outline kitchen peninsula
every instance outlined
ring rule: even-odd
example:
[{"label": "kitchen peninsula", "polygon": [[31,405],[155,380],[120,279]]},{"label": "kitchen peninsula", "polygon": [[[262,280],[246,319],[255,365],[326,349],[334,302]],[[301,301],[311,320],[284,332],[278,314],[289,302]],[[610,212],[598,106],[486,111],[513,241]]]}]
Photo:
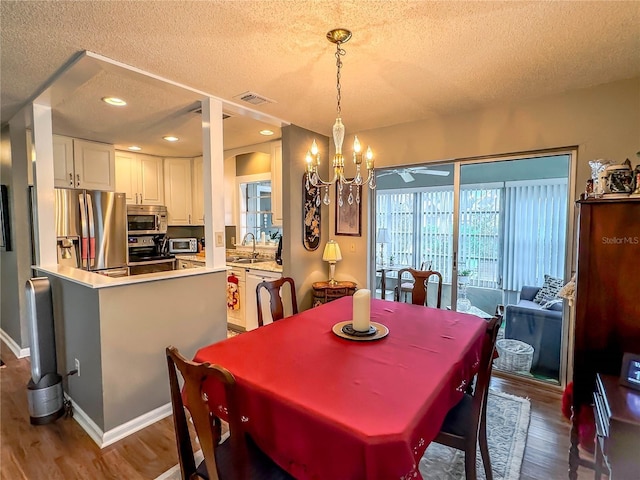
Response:
[{"label": "kitchen peninsula", "polygon": [[49,267],[34,267],[37,275],[48,277],[51,283],[54,302],[54,315],[59,326],[57,344],[60,372],[68,372],[75,368],[76,358],[79,364],[79,373],[66,379],[65,391],[73,402],[75,418],[99,446],[104,447],[162,418],[171,414],[164,350],[171,343],[191,356],[200,347],[226,338],[226,308],[224,296],[211,294],[225,290],[226,268],[201,268],[114,278],[70,267],[55,265]]}]

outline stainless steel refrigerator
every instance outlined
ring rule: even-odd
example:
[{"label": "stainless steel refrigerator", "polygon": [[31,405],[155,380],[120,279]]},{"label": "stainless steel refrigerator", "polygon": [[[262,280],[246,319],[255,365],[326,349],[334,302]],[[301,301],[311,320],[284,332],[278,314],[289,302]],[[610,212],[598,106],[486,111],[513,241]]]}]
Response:
[{"label": "stainless steel refrigerator", "polygon": [[115,276],[127,274],[127,257],[128,253],[127,238],[126,198],[124,193],[66,189],[55,189],[55,217],[58,242],[58,262],[88,270]]}]

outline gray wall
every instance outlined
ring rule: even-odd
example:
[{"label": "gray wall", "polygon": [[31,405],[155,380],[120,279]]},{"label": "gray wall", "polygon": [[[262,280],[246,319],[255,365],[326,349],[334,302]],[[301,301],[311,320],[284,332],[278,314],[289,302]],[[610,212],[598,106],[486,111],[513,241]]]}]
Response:
[{"label": "gray wall", "polygon": [[296,284],[296,291],[298,303],[301,310],[310,308],[312,303],[312,282],[328,280],[328,264],[322,261],[323,249],[329,237],[329,215],[327,206],[321,205],[321,240],[318,249],[314,251],[307,251],[303,245],[303,176],[306,165],[304,156],[315,138],[321,151],[327,152],[329,139],[316,133],[292,125],[282,128],[282,168],[283,172],[282,193],[284,223],[283,228],[283,275],[293,278]]},{"label": "gray wall", "polygon": [[[8,125],[1,129],[0,170],[0,183],[7,185],[9,198],[9,210],[12,250],[0,249],[0,328],[22,349],[29,347],[25,289],[25,283],[31,276],[31,253],[30,220],[28,203],[29,193],[27,179],[27,140],[25,126],[12,125],[12,133]],[[10,140],[13,133],[13,142]]]},{"label": "gray wall", "polygon": [[80,376],[71,376],[66,380],[65,391],[102,431],[106,432],[170,402],[165,349],[168,345],[175,345],[185,357],[192,358],[198,348],[226,338],[226,297],[210,293],[224,291],[226,284],[226,271],[108,288],[94,289],[48,274],[51,283],[55,307],[58,372],[67,372],[73,369],[75,359],[80,360]]}]

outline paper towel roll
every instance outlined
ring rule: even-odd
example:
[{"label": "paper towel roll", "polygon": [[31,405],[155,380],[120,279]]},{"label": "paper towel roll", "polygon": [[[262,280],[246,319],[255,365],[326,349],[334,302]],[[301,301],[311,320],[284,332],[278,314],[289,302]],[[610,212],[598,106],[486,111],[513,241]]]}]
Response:
[{"label": "paper towel roll", "polygon": [[355,331],[365,332],[369,330],[370,326],[370,290],[366,289],[358,289],[353,296],[353,327]]}]

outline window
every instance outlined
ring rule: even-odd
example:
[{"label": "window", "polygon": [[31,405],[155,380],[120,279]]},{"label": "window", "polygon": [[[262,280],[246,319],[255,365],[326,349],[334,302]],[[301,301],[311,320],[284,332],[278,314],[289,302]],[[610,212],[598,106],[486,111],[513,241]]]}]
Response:
[{"label": "window", "polygon": [[[518,292],[523,285],[541,285],[545,274],[562,278],[564,269],[564,252],[566,236],[567,178],[505,182],[461,186],[460,213],[459,269],[468,269],[474,272],[469,285],[490,288],[498,288]],[[440,187],[425,187],[408,191],[398,190],[379,190],[376,195],[376,227],[389,229],[391,241],[385,249],[386,255],[393,256],[395,264],[419,267],[424,262],[434,270],[441,272],[445,283],[452,282],[453,236],[453,212],[454,192],[452,186]]]},{"label": "window", "polygon": [[271,193],[271,181],[257,181],[255,182],[240,183],[240,231],[242,238],[248,233],[252,233],[258,241],[261,237],[262,233],[265,233],[266,240],[275,239],[280,232],[279,228],[272,226]]}]

